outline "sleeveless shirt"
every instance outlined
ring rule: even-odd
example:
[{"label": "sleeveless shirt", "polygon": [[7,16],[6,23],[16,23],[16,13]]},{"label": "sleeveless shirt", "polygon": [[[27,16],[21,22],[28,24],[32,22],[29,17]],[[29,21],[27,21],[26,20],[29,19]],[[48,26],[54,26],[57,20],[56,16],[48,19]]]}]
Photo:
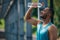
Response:
[{"label": "sleeveless shirt", "polygon": [[37,40],[49,40],[48,29],[52,24],[50,21],[45,27],[42,27],[42,25],[43,23],[38,24],[37,27]]}]

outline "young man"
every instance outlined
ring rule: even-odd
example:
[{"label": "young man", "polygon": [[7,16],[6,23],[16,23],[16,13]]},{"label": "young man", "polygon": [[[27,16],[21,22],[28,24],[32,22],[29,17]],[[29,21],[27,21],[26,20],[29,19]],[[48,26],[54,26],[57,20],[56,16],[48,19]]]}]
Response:
[{"label": "young man", "polygon": [[[25,20],[32,24],[33,25],[37,26],[37,40],[57,40],[57,29],[55,25],[51,23],[50,18],[51,20],[52,13],[51,9],[47,7],[48,8],[43,9],[40,14],[40,19],[41,17],[42,21],[41,20],[37,20],[33,18],[30,16],[33,8],[37,8],[37,6],[32,6],[34,7],[30,7],[26,13],[25,16]],[[39,23],[39,26],[36,25]],[[34,3],[34,5],[35,5],[35,4]],[[36,3],[36,5],[37,5],[37,4]]]}]

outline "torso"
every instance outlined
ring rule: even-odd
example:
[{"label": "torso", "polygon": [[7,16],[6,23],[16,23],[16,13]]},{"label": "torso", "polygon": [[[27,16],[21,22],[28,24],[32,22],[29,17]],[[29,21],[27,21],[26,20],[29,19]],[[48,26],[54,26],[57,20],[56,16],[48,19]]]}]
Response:
[{"label": "torso", "polygon": [[37,40],[49,40],[48,32],[48,28],[53,24],[51,22],[49,23],[46,25],[45,24],[43,28],[42,25],[42,23],[38,24],[37,31]]}]

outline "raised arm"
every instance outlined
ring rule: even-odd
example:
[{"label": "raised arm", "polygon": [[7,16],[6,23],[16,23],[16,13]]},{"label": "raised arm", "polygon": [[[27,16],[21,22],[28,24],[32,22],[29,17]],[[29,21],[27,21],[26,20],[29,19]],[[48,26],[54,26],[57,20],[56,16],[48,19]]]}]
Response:
[{"label": "raised arm", "polygon": [[31,8],[29,8],[25,15],[25,20],[32,24],[32,25],[37,26],[38,20],[35,19],[30,16],[33,8],[32,6]]}]

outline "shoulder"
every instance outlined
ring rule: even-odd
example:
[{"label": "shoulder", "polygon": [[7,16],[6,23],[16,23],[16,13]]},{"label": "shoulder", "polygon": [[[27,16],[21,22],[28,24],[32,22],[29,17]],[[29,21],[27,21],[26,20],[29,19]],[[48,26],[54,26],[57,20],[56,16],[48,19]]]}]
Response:
[{"label": "shoulder", "polygon": [[53,24],[47,29],[50,31],[57,31],[57,27]]},{"label": "shoulder", "polygon": [[57,27],[53,24],[48,28],[48,32],[52,35],[57,36]]},{"label": "shoulder", "polygon": [[57,40],[57,28],[53,23],[48,29],[50,39],[55,40]]}]

